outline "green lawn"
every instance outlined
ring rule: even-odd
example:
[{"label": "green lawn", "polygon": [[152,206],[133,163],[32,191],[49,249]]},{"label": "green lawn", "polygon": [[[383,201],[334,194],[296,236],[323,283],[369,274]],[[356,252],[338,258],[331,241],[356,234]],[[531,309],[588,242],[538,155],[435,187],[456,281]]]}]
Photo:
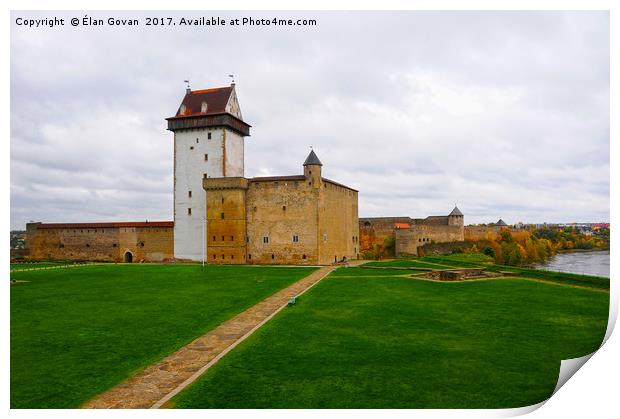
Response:
[{"label": "green lawn", "polygon": [[11,273],[11,279],[29,281],[11,285],[11,408],[51,408],[74,407],[115,385],[133,373],[164,357],[233,316],[310,273],[314,268],[294,267],[208,266],[204,269],[198,265],[173,266],[153,265],[105,265]]},{"label": "green lawn", "polygon": [[420,259],[397,259],[383,262],[379,261],[366,263],[364,266],[382,267],[416,268],[433,269],[449,269],[453,267],[443,263],[439,261],[427,261]]},{"label": "green lawn", "polygon": [[609,290],[610,282],[610,278],[585,275],[540,270],[524,267],[519,267],[493,264],[488,262],[472,262],[473,258],[468,261],[458,257],[460,255],[451,255],[449,256],[428,256],[420,259],[421,262],[440,263],[447,265],[453,268],[461,267],[470,268],[484,268],[485,270],[497,272],[504,271],[514,272],[520,276],[534,279],[538,279],[570,285],[575,285],[595,288],[600,289]]},{"label": "green lawn", "polygon": [[352,268],[331,275],[301,297],[297,305],[287,308],[217,363],[190,387],[175,397],[169,405],[182,408],[505,408],[529,405],[549,398],[556,384],[561,359],[583,356],[599,347],[604,335],[608,316],[609,293],[511,278],[451,283],[435,282],[389,276],[364,277],[370,269],[358,269],[360,278],[340,276],[346,271],[351,276]]}]

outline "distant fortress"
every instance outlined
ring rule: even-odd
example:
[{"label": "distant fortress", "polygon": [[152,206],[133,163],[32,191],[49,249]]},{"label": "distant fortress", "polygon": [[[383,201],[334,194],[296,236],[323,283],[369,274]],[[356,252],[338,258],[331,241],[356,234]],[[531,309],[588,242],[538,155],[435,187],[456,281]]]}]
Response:
[{"label": "distant fortress", "polygon": [[377,245],[384,245],[387,239],[394,240],[394,251],[396,256],[413,255],[418,255],[418,248],[433,243],[473,241],[494,239],[498,236],[502,228],[506,228],[507,224],[501,219],[492,226],[465,226],[463,214],[456,205],[449,214],[444,216],[429,216],[423,219],[407,217],[389,217],[359,218],[361,252],[370,251]]},{"label": "distant fortress", "polygon": [[174,221],[105,222],[99,223],[27,223],[26,250],[29,258],[35,260],[90,260],[120,262],[202,261],[219,264],[283,264],[322,265],[359,258],[365,252],[389,238],[394,240],[396,255],[417,255],[419,247],[431,243],[486,239],[499,232],[499,227],[464,227],[464,215],[456,206],[448,216],[430,216],[424,219],[405,217],[358,218],[358,190],[322,176],[322,164],[315,152],[311,150],[303,164],[303,173],[284,176],[244,178],[244,143],[252,127],[243,120],[234,82],[231,86],[192,91],[188,88],[175,115],[167,119],[168,129],[174,133]]}]

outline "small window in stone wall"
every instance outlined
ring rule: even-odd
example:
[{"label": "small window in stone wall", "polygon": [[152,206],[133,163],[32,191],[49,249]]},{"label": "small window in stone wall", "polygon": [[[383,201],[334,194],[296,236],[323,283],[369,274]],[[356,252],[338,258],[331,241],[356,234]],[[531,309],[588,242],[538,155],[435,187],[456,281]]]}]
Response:
[{"label": "small window in stone wall", "polygon": [[64,248],[64,244],[61,243],[59,246],[60,248]]},{"label": "small window in stone wall", "polygon": [[263,242],[264,244],[268,244],[269,242],[269,237],[267,236],[263,236]]},{"label": "small window in stone wall", "polygon": [[204,154],[204,160],[205,162],[208,161],[208,154]]},{"label": "small window in stone wall", "polygon": [[187,214],[190,215],[192,215],[192,209],[190,208],[188,208]]},{"label": "small window in stone wall", "polygon": [[220,215],[221,217],[221,219],[225,219],[225,216],[223,211]]},{"label": "small window in stone wall", "polygon": [[231,254],[231,259],[234,259],[234,254]]},{"label": "small window in stone wall", "polygon": [[231,241],[234,241],[234,236],[231,236]]},{"label": "small window in stone wall", "polygon": [[192,191],[190,191],[192,190],[188,191],[188,198],[192,198]]},{"label": "small window in stone wall", "polygon": [[213,259],[216,259],[216,255],[214,253],[212,256]]},{"label": "small window in stone wall", "polygon": [[196,142],[198,145],[199,141],[199,138],[196,138]]},{"label": "small window in stone wall", "polygon": [[214,236],[216,235],[212,236],[212,241],[216,241],[216,236]]},{"label": "small window in stone wall", "polygon": [[302,259],[306,260],[304,259],[306,259],[306,255],[304,253],[302,256]]},{"label": "small window in stone wall", "polygon": [[275,259],[275,255],[273,254],[271,254],[271,258],[272,260]]},{"label": "small window in stone wall", "polygon": [[90,247],[90,246],[87,242],[86,247]]},{"label": "small window in stone wall", "polygon": [[223,260],[225,259],[225,255],[223,253],[221,256],[222,261]]},{"label": "small window in stone wall", "polygon": [[250,254],[248,254],[248,259],[251,260],[252,259],[252,255]]},{"label": "small window in stone wall", "polygon": [[212,133],[210,132],[208,132],[207,137],[209,140],[212,139]]},{"label": "small window in stone wall", "polygon": [[299,241],[299,237],[298,235],[294,235],[292,236],[292,240],[294,243],[298,243]]},{"label": "small window in stone wall", "polygon": [[117,243],[113,243],[112,246],[113,247],[117,247]]},{"label": "small window in stone wall", "polygon": [[286,207],[284,204],[282,207],[283,212],[284,211],[286,211]]},{"label": "small window in stone wall", "polygon": [[221,237],[222,242],[223,241],[225,241],[225,239],[223,235]]},{"label": "small window in stone wall", "polygon": [[194,150],[194,146],[190,146],[190,150]]}]

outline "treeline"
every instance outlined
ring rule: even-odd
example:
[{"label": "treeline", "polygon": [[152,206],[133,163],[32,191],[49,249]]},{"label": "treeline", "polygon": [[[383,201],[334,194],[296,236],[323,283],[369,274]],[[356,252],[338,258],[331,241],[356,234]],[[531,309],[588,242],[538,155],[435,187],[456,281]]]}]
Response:
[{"label": "treeline", "polygon": [[543,262],[560,251],[579,249],[587,250],[594,249],[609,249],[609,242],[599,236],[581,234],[575,228],[557,229],[550,229],[521,230],[515,230],[503,229],[495,240],[490,240],[488,245],[481,249],[483,253],[494,258],[495,263],[516,266],[520,266]]}]

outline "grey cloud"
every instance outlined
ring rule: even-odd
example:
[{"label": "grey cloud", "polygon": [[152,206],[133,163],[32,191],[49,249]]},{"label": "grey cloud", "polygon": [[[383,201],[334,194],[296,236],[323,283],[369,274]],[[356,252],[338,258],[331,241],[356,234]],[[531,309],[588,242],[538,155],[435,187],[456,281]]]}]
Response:
[{"label": "grey cloud", "polygon": [[[59,28],[52,30],[29,30],[12,25],[11,32],[11,226],[20,229],[27,220],[66,221],[172,219],[172,134],[166,130],[165,117],[174,114],[184,93],[182,79],[189,78],[194,89],[228,84],[227,74],[235,73],[244,118],[254,127],[246,145],[246,176],[299,173],[309,145],[313,145],[324,164],[324,176],[360,189],[360,216],[407,215],[417,217],[448,212],[456,201],[470,222],[492,222],[500,216],[507,221],[609,221],[609,15],[605,12],[177,12],[149,12],[148,16],[284,16],[317,18],[317,28]],[[143,16],[147,13],[107,12],[90,16]],[[13,12],[13,17],[37,13]]]}]

